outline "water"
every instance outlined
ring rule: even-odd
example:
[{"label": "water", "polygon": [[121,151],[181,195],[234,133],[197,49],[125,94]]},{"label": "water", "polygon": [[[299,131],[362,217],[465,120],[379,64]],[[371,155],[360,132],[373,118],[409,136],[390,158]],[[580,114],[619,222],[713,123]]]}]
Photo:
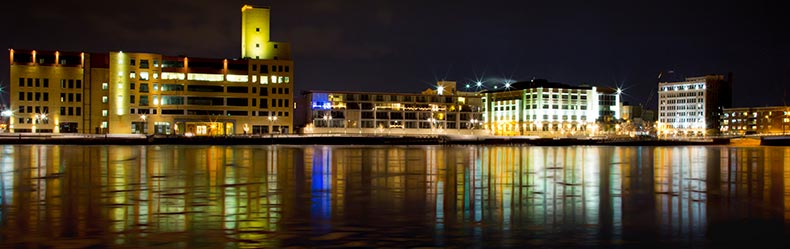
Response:
[{"label": "water", "polygon": [[68,248],[95,247],[221,248],[326,247],[630,247],[659,246],[670,247],[787,247],[790,221],[790,147],[629,147],[429,146],[373,147],[315,146],[94,146],[4,145],[0,147],[0,247],[51,247]]}]

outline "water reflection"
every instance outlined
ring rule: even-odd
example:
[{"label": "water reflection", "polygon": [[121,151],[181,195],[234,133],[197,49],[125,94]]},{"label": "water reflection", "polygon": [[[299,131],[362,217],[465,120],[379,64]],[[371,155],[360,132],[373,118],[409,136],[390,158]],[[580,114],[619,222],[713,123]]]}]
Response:
[{"label": "water reflection", "polygon": [[744,147],[352,147],[313,146],[297,147],[263,146],[3,146],[0,162],[0,246],[60,246],[203,247],[212,248],[312,246],[447,246],[476,247],[573,246],[631,246],[652,245],[713,246],[752,241],[788,243],[784,240],[790,220],[790,165],[790,148]]}]

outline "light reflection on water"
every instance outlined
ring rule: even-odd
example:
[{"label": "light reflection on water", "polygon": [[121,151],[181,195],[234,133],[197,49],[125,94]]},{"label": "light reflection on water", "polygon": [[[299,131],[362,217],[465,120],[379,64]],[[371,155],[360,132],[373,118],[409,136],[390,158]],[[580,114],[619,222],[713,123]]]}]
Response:
[{"label": "light reflection on water", "polygon": [[449,147],[225,146],[5,146],[1,146],[0,173],[0,246],[122,246],[201,247],[212,248],[314,246],[449,246],[472,247],[574,246],[639,246],[643,245],[728,246],[758,241],[784,244],[790,222],[790,148],[762,147],[509,147],[491,146]]}]

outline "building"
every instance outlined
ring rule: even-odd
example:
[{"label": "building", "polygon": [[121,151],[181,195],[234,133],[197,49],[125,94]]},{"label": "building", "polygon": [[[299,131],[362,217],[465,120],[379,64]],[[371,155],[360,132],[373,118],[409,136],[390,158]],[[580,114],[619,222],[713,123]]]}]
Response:
[{"label": "building", "polygon": [[482,128],[481,98],[477,93],[460,92],[455,89],[455,82],[447,81],[441,81],[436,90],[430,89],[420,93],[387,93],[332,91],[310,91],[305,93],[305,99],[310,106],[306,119],[308,123],[302,132],[309,134],[322,133],[341,133],[407,135],[451,134],[480,135],[487,134]]},{"label": "building", "polygon": [[695,136],[712,135],[719,132],[720,120],[723,109],[731,106],[732,100],[732,74],[726,78],[722,75],[712,75],[688,78],[680,82],[660,82],[658,87],[659,97],[659,113],[657,127],[659,136]]},{"label": "building", "polygon": [[786,106],[773,106],[771,107],[750,107],[724,108],[721,123],[720,131],[725,135],[776,135],[790,133],[790,107]]},{"label": "building", "polygon": [[[524,135],[559,136],[592,135],[598,130],[597,121],[601,115],[600,101],[599,97],[610,95],[598,93],[598,88],[593,86],[574,86],[542,80],[534,80],[507,84],[502,88],[484,91],[482,97],[484,116],[483,121],[485,127],[497,135]],[[620,106],[620,103],[609,103],[606,107],[606,115],[610,109],[614,117],[619,114],[619,110],[608,108],[614,106]],[[619,92],[616,92],[615,101],[619,102]]]},{"label": "building", "polygon": [[10,76],[17,84],[11,84],[11,116],[9,128],[12,132],[95,133],[126,134],[134,133],[151,134],[210,135],[248,134],[278,132],[289,133],[293,128],[293,65],[288,44],[270,41],[269,8],[245,5],[242,9],[242,55],[240,59],[216,59],[166,55],[155,53],[138,53],[117,51],[105,53],[64,52],[10,49]]}]

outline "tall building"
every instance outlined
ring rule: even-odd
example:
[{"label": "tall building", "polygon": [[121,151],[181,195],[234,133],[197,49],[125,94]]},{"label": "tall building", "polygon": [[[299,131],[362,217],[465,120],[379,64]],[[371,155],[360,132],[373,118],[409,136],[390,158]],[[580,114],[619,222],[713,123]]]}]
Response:
[{"label": "tall building", "polygon": [[731,106],[732,100],[732,74],[725,78],[723,75],[711,75],[687,78],[683,81],[677,82],[660,82],[658,87],[659,97],[659,114],[657,126],[659,136],[701,136],[719,133],[720,121],[723,109]]},{"label": "tall building", "polygon": [[288,44],[269,41],[269,7],[259,8],[246,5],[242,8],[242,59],[217,59],[115,51],[107,53],[96,53],[20,50],[10,49],[10,75],[19,84],[12,84],[11,118],[9,128],[12,132],[95,133],[126,134],[134,133],[153,134],[208,135],[223,135],[265,133],[290,133],[293,128],[293,65]]},{"label": "tall building", "polygon": [[412,135],[446,134],[477,135],[487,134],[482,128],[481,98],[477,93],[462,92],[456,91],[455,82],[447,81],[441,81],[436,89],[430,89],[420,93],[385,93],[363,92],[327,91],[311,91],[306,93],[306,99],[310,106],[306,119],[308,123],[304,129],[304,133],[330,133]]},{"label": "tall building", "polygon": [[[504,87],[483,92],[483,110],[485,114],[483,120],[486,128],[492,131],[496,135],[523,135],[562,136],[588,134],[598,129],[597,121],[601,115],[601,111],[599,97],[602,96],[594,86],[574,86],[542,80],[534,80],[509,84]],[[619,102],[619,91],[614,99]],[[613,107],[621,104],[611,103]],[[619,115],[619,111],[615,112]]]}]

